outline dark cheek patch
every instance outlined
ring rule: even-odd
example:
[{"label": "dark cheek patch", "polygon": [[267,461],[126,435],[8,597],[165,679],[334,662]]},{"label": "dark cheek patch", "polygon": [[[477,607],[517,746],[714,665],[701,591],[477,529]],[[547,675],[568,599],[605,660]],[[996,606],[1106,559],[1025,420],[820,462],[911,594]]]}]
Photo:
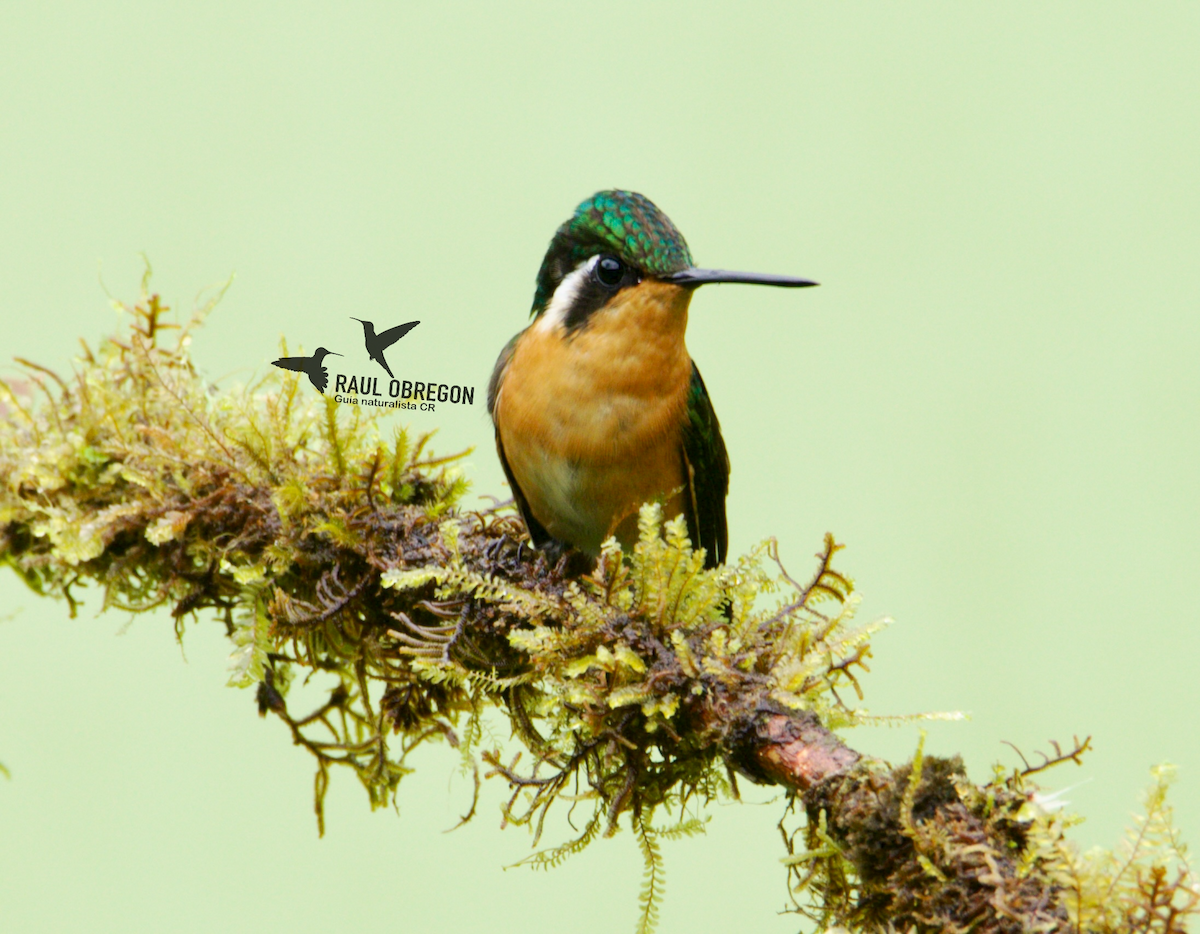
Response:
[{"label": "dark cheek patch", "polygon": [[616,292],[600,285],[592,276],[588,276],[576,292],[571,305],[567,310],[563,320],[568,334],[582,328],[588,321],[592,314],[601,309]]},{"label": "dark cheek patch", "polygon": [[563,318],[568,335],[584,327],[590,319],[591,315],[600,310],[623,289],[638,284],[643,278],[638,270],[626,267],[625,274],[620,285],[615,288],[602,285],[593,274],[587,276],[576,292],[571,305],[567,310]]}]

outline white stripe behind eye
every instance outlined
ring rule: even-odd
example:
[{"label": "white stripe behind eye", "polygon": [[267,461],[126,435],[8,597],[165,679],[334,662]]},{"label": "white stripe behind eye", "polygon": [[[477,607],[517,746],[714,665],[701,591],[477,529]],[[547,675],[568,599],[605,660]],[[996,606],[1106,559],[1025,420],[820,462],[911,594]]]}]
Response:
[{"label": "white stripe behind eye", "polygon": [[545,310],[534,325],[536,329],[550,331],[560,327],[565,327],[565,319],[587,277],[591,274],[600,257],[598,255],[590,258],[579,265],[560,282]]}]

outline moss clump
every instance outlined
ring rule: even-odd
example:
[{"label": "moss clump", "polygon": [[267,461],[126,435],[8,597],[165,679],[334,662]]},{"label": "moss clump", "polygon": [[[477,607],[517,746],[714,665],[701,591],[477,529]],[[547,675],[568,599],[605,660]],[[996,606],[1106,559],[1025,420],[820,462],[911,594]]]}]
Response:
[{"label": "moss clump", "polygon": [[[215,613],[232,641],[230,684],[256,688],[259,713],[277,715],[316,762],[315,805],[319,825],[333,767],[351,769],[376,807],[394,799],[413,747],[442,740],[460,750],[466,770],[508,782],[505,821],[530,827],[537,845],[548,813],[561,800],[584,809],[580,835],[526,861],[549,867],[623,825],[635,832],[646,864],[638,930],[652,928],[663,889],[661,839],[701,831],[705,802],[736,793],[735,773],[791,789],[807,820],[788,840],[790,877],[801,908],[822,923],[862,930],[973,930],[1182,931],[1200,896],[1170,825],[1165,773],[1158,773],[1143,827],[1127,847],[1102,856],[1079,856],[1063,834],[1069,822],[1040,803],[1030,769],[975,787],[955,760],[924,759],[893,769],[848,750],[831,731],[876,719],[845,702],[866,667],[872,634],[887,621],[855,626],[853,584],[833,563],[840,547],[828,536],[807,582],[790,577],[770,540],[725,567],[709,570],[688,542],[682,520],[664,523],[656,506],[642,509],[640,541],[629,555],[610,542],[595,567],[581,576],[530,551],[521,521],[506,509],[461,510],[466,485],[452,459],[426,454],[427,439],[384,430],[376,417],[307,396],[293,376],[274,374],[248,389],[217,392],[194,370],[186,348],[208,308],[200,308],[169,345],[166,309],[153,294],[130,307],[130,331],[84,353],[68,381],[30,363],[25,386],[0,384],[0,557],[38,593],[63,597],[73,613],[85,586],[99,587],[105,605],[135,612],[168,606],[181,637],[188,619]],[[288,687],[316,674],[333,682],[326,699],[307,713],[293,712]],[[512,723],[514,739],[507,750],[483,744],[482,715],[500,709]]]}]

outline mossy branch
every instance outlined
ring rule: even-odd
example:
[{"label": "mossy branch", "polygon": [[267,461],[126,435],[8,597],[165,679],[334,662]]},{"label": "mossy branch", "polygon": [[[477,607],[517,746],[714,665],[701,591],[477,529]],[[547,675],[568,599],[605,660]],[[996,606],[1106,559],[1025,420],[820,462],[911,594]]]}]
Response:
[{"label": "mossy branch", "polygon": [[[611,542],[589,574],[574,576],[530,549],[521,520],[506,509],[463,510],[465,483],[453,459],[424,454],[426,443],[358,411],[303,401],[294,377],[273,375],[244,390],[217,392],[196,372],[186,351],[205,306],[164,346],[166,309],[155,295],[129,306],[130,330],[80,357],[69,380],[27,362],[22,383],[0,384],[0,557],[37,593],[64,598],[73,614],[87,585],[102,591],[103,605],[137,611],[169,606],[181,637],[188,619],[215,614],[233,643],[230,684],[256,688],[260,714],[275,714],[316,761],[314,804],[323,830],[323,798],[335,766],[353,771],[377,808],[395,798],[411,750],[431,740],[457,747],[478,791],[480,762],[509,787],[504,820],[529,827],[537,844],[550,811],[561,802],[592,809],[579,836],[524,862],[546,868],[626,825],[636,833],[647,867],[637,930],[652,930],[664,884],[659,839],[699,831],[706,802],[736,793],[735,775],[785,788],[800,827],[781,822],[794,906],[827,929],[943,931],[1182,931],[1200,898],[1164,798],[1170,772],[1157,770],[1144,821],[1122,850],[1083,857],[1064,834],[1069,823],[1032,784],[1032,777],[1057,762],[1078,761],[1087,741],[980,786],[970,783],[959,761],[922,756],[895,768],[848,748],[834,731],[876,719],[842,700],[848,685],[860,699],[871,637],[887,620],[856,626],[853,582],[833,565],[841,546],[826,535],[812,578],[800,584],[783,568],[773,539],[721,569],[706,570],[679,520],[664,523],[656,506],[642,510],[640,541],[630,555]],[[331,679],[329,698],[307,714],[292,712],[287,695],[295,677]],[[517,749],[484,748],[481,718],[491,708],[509,717]],[[659,809],[678,816],[673,826],[654,826]]]}]

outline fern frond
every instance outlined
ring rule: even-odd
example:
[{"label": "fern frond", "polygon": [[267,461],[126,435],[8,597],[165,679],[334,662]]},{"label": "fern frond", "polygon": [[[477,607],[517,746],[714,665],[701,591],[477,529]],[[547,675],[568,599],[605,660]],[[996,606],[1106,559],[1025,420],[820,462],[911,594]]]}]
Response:
[{"label": "fern frond", "polygon": [[569,858],[583,851],[598,835],[602,820],[602,813],[597,809],[579,836],[561,845],[539,851],[505,868],[513,868],[525,866],[535,870],[541,869],[548,870],[559,866]]},{"label": "fern frond", "polygon": [[701,818],[697,817],[682,819],[676,824],[663,828],[656,828],[655,832],[658,837],[671,840],[702,835],[706,832],[710,817]]},{"label": "fern frond", "polygon": [[639,896],[639,917],[634,934],[652,934],[657,927],[661,902],[665,892],[665,868],[657,833],[645,823],[641,817],[635,816],[633,820],[633,827],[644,862],[643,880]]}]

